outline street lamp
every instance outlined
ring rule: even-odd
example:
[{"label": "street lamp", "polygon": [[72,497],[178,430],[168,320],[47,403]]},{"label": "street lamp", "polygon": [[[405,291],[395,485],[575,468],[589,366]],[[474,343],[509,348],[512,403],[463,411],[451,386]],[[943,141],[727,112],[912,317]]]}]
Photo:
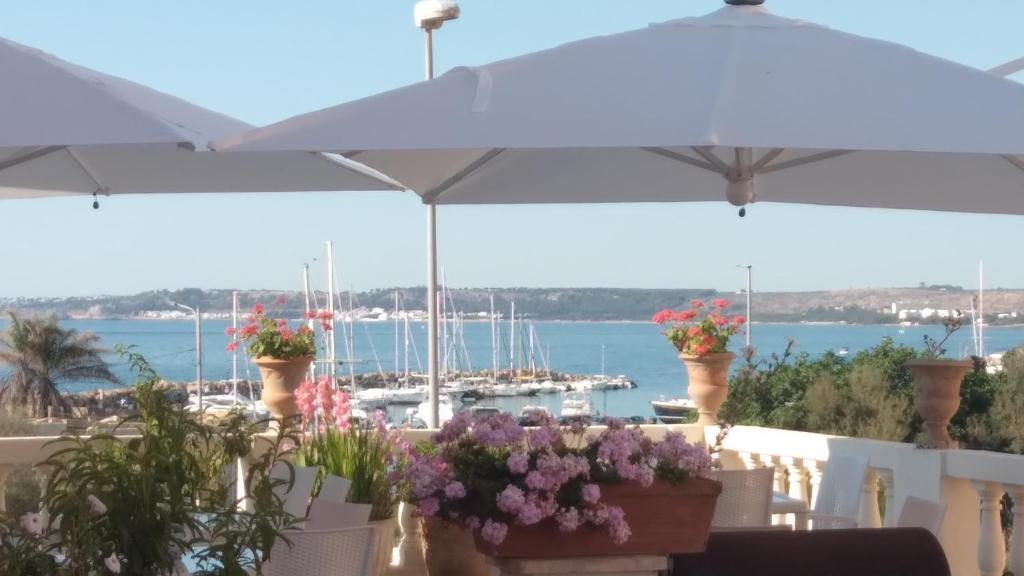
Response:
[{"label": "street lamp", "polygon": [[751,322],[751,275],[752,265],[746,264],[748,265],[737,265],[737,268],[742,268],[746,269],[746,317],[745,321],[746,325],[746,330],[745,334],[746,338],[746,346],[748,349],[751,345],[751,333],[752,329]]},{"label": "street lamp", "polygon": [[[430,410],[428,416],[428,426],[435,428],[439,427],[439,385],[438,352],[437,259],[436,232],[436,206],[432,202],[427,204],[428,260],[428,292],[427,296],[428,316],[428,385]],[[427,81],[433,78],[433,31],[440,28],[444,22],[457,19],[460,14],[459,6],[451,0],[421,0],[414,6],[414,19],[416,26],[425,31],[425,73]]]},{"label": "street lamp", "polygon": [[195,344],[197,377],[198,403],[201,411],[203,407],[203,377],[202,364],[201,315],[198,305],[194,308],[180,303],[173,303],[173,305],[184,310],[188,311],[194,315],[195,323]]}]

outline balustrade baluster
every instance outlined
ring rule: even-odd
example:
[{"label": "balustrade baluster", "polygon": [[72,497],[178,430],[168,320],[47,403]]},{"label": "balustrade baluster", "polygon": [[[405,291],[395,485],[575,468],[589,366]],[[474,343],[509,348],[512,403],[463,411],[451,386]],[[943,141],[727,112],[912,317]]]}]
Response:
[{"label": "balustrade baluster", "polygon": [[786,467],[788,474],[788,495],[793,498],[800,499],[807,502],[808,498],[806,482],[806,474],[802,466],[802,460],[791,457],[781,457],[781,463]]},{"label": "balustrade baluster", "polygon": [[878,474],[874,469],[870,468],[866,472],[864,482],[862,486],[862,493],[858,518],[858,527],[863,528],[877,528],[882,526],[881,517],[878,504]]},{"label": "balustrade baluster", "polygon": [[760,466],[752,453],[748,452],[739,452],[738,455],[744,466],[745,470],[752,470],[760,467]]},{"label": "balustrade baluster", "polygon": [[1013,529],[1010,546],[1010,553],[1006,570],[1016,575],[1024,575],[1024,485],[1008,486],[1008,491],[1013,502]]},{"label": "balustrade baluster", "polygon": [[978,547],[978,563],[981,576],[1002,576],[1006,563],[1006,557],[1005,542],[1000,520],[1000,503],[1003,493],[1003,487],[997,482],[973,482],[980,498],[980,506],[981,514]]},{"label": "balustrade baluster", "polygon": [[814,460],[805,459],[804,463],[809,473],[810,494],[809,503],[812,510],[814,509],[817,499],[823,475],[824,463]]},{"label": "balustrade baluster", "polygon": [[879,469],[877,472],[884,488],[885,507],[884,516],[884,527],[891,527],[895,526],[897,518],[897,512],[894,507],[895,491],[895,483],[894,472],[891,470]]}]

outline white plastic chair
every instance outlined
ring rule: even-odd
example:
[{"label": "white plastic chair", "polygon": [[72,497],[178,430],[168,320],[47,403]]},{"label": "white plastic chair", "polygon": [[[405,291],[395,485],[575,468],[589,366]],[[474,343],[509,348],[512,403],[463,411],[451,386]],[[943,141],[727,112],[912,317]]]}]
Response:
[{"label": "white plastic chair", "polygon": [[[294,481],[289,491],[287,484],[279,485],[274,492],[282,499],[284,510],[300,520],[306,518],[307,511],[312,491],[318,471],[317,467],[304,467],[294,466]],[[271,471],[271,478],[288,481],[289,474],[287,465],[279,463]]]},{"label": "white plastic chair", "polygon": [[361,526],[353,528],[297,531],[287,531],[286,536],[291,543],[290,548],[286,542],[279,541],[275,544],[271,552],[269,561],[264,566],[264,576],[370,576],[375,542],[374,528],[370,526]]},{"label": "white plastic chair", "polygon": [[764,527],[771,525],[771,510],[774,467],[747,470],[720,470],[713,473],[712,478],[722,483],[722,491],[718,498],[712,522],[712,528],[731,528]]},{"label": "white plastic chair", "polygon": [[812,521],[814,529],[833,528],[856,528],[858,524],[860,501],[868,468],[868,461],[859,457],[830,457],[825,464],[814,505],[809,517]]},{"label": "white plastic chair", "polygon": [[944,504],[913,496],[907,496],[896,522],[896,527],[920,527],[928,530],[938,537],[944,518],[946,508]]}]

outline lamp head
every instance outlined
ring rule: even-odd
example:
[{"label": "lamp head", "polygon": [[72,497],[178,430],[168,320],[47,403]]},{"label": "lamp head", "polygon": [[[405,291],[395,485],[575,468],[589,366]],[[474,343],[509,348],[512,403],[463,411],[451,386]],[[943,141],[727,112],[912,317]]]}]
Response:
[{"label": "lamp head", "polygon": [[460,15],[460,9],[457,3],[451,0],[421,0],[414,5],[414,21],[417,27],[427,30],[433,30],[438,29],[442,26],[444,22],[457,19]]}]

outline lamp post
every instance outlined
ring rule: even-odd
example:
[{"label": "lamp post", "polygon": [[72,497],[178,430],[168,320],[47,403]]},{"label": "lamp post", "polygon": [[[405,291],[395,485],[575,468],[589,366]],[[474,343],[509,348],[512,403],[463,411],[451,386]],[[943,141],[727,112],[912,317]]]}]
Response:
[{"label": "lamp post", "polygon": [[203,406],[203,384],[202,357],[201,320],[201,315],[198,305],[194,308],[180,303],[174,303],[175,306],[190,312],[194,315],[195,323],[196,370],[198,402],[201,410]]},{"label": "lamp post", "polygon": [[745,322],[746,326],[745,339],[745,343],[748,348],[751,346],[751,333],[752,329],[751,324],[751,277],[752,265],[746,264],[748,265],[737,265],[737,268],[744,268],[746,271],[746,317]]},{"label": "lamp post", "polygon": [[[427,295],[428,317],[428,383],[430,411],[428,415],[428,427],[439,428],[439,395],[437,281],[436,210],[436,205],[429,201],[427,205],[428,261],[428,291]],[[427,81],[433,78],[433,31],[438,29],[447,21],[458,19],[460,12],[458,5],[451,0],[421,0],[414,6],[414,19],[416,26],[425,31],[425,73]]]}]

